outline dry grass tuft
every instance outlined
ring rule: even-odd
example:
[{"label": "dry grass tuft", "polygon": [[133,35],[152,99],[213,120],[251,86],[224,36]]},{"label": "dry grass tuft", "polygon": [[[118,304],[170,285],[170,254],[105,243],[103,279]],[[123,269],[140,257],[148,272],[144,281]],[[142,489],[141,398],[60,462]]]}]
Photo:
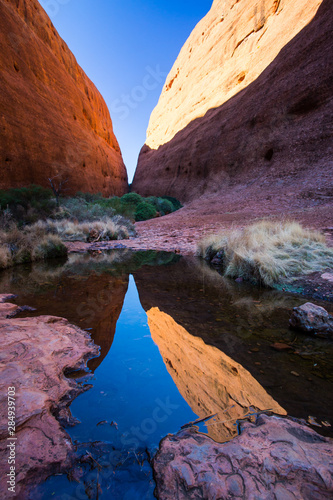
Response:
[{"label": "dry grass tuft", "polygon": [[263,221],[247,227],[242,230],[227,231],[216,235],[211,235],[204,239],[198,244],[197,255],[210,261],[215,257],[219,258],[224,276],[235,278],[240,277],[256,283],[271,287],[279,283],[285,282],[298,275],[319,271],[333,267],[333,250],[326,245],[324,236],[319,232],[306,229],[296,222],[279,222]]},{"label": "dry grass tuft", "polygon": [[30,226],[20,231],[15,225],[6,231],[0,231],[0,268],[4,269],[15,264],[53,258],[63,257],[67,255],[67,249],[59,236],[52,234],[48,234],[38,225],[33,231]]},{"label": "dry grass tuft", "polygon": [[45,221],[41,220],[31,225],[27,225],[23,229],[19,229],[14,223],[0,231],[0,269],[9,267],[15,264],[53,258],[61,257],[67,255],[67,249],[62,241],[84,241],[86,242],[115,240],[120,239],[128,239],[130,234],[134,234],[134,229],[131,223],[128,226],[128,221],[121,217],[116,216],[112,218],[104,218],[100,221],[82,222],[65,220],[55,221],[49,219]]},{"label": "dry grass tuft", "polygon": [[42,226],[45,231],[59,235],[63,241],[82,241],[86,242],[97,241],[106,241],[124,239],[129,239],[129,229],[122,223],[118,224],[114,219],[106,218],[100,221],[84,222],[76,222],[65,220],[58,221],[48,220],[44,222],[40,221],[31,227],[32,232]]}]

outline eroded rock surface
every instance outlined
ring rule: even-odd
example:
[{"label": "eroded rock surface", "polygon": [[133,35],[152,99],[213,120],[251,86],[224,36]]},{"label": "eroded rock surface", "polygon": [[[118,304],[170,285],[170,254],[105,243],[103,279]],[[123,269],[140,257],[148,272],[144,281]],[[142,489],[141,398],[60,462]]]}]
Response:
[{"label": "eroded rock surface", "polygon": [[58,175],[63,179],[68,179],[66,194],[74,193],[79,190],[87,192],[101,192],[105,195],[120,195],[127,191],[127,175],[118,143],[114,134],[110,115],[102,96],[77,63],[75,58],[58,34],[49,18],[37,0],[0,0],[0,190],[35,183],[49,187],[48,178]]},{"label": "eroded rock surface", "polygon": [[51,472],[63,471],[69,463],[72,446],[68,436],[52,414],[60,400],[66,396],[69,400],[79,392],[78,384],[64,376],[64,370],[84,368],[87,358],[97,354],[98,350],[87,333],[70,324],[65,319],[51,316],[40,316],[32,318],[0,319],[1,352],[0,357],[0,409],[0,469],[1,477],[0,481],[3,498],[13,497],[12,493],[8,492],[6,483],[9,470],[7,440],[8,436],[7,393],[8,387],[15,387],[16,459],[16,493],[19,498],[26,498],[25,490],[36,477],[40,483]]},{"label": "eroded rock surface", "polygon": [[132,189],[146,195],[172,195],[184,201],[192,201],[204,194],[205,198],[193,203],[193,210],[186,213],[188,225],[193,214],[232,214],[242,210],[241,220],[246,220],[258,211],[260,216],[274,212],[296,213],[297,221],[308,210],[332,214],[332,158],[332,89],[333,55],[331,38],[333,18],[330,0],[302,1],[247,0],[237,1],[215,0],[209,13],[196,27],[182,49],[166,81],[160,100],[151,117],[146,142],[141,151]]},{"label": "eroded rock surface", "polygon": [[333,317],[324,308],[308,302],[299,307],[294,308],[290,322],[291,327],[309,334],[313,334],[320,337],[333,337]]},{"label": "eroded rock surface", "polygon": [[255,423],[246,422],[241,424],[241,435],[230,442],[223,444],[218,444],[206,436],[198,433],[192,428],[167,437],[161,442],[159,450],[154,460],[154,468],[157,485],[156,493],[160,500],[185,500],[204,498],[208,500],[227,498],[238,498],[255,500],[330,499],[333,494],[333,442],[328,438],[324,438],[312,430],[291,420],[260,415]]}]

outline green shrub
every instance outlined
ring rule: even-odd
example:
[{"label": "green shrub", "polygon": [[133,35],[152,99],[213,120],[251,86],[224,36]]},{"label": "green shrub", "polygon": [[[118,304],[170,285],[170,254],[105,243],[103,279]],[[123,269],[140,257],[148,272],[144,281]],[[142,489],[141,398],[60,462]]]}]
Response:
[{"label": "green shrub", "polygon": [[92,194],[94,193],[88,193],[80,192],[80,191],[76,193],[75,198],[79,198],[84,200],[89,203],[90,203],[102,200],[103,198],[102,194],[100,193]]},{"label": "green shrub", "polygon": [[136,220],[145,220],[155,217],[157,211],[162,215],[169,214],[182,206],[175,198],[167,197],[153,197],[145,198],[134,192],[127,193],[121,197],[103,198],[101,193],[94,194],[90,193],[78,192],[75,197],[60,197],[60,207],[56,207],[56,203],[52,190],[35,185],[29,187],[5,190],[0,190],[0,229],[8,229],[11,224],[17,224],[21,227],[51,218],[57,220],[66,220],[84,222],[91,222],[106,219],[111,219],[117,215],[131,220],[127,222],[122,221],[125,226]]},{"label": "green shrub", "polygon": [[148,203],[144,201],[137,206],[135,213],[135,220],[138,221],[144,221],[155,217],[157,212],[156,211],[155,207],[149,203]]},{"label": "green shrub", "polygon": [[156,197],[152,196],[147,198],[143,200],[154,206],[159,213],[163,216],[168,214],[174,212],[176,209],[172,202],[166,198],[164,197]]},{"label": "green shrub", "polygon": [[137,207],[143,200],[142,196],[138,194],[133,192],[134,193],[128,193],[122,196],[121,199],[122,202],[133,205]]},{"label": "green shrub", "polygon": [[162,215],[166,215],[171,213],[174,211],[174,207],[172,203],[168,200],[164,198],[158,198],[157,202],[158,210],[161,214]]},{"label": "green shrub", "polygon": [[115,214],[115,210],[110,206],[103,202],[96,201],[94,202],[88,202],[81,198],[69,198],[65,199],[62,199],[60,208],[55,215],[55,219],[63,219],[76,220],[80,222],[89,221],[96,221],[106,217],[111,218]]},{"label": "green shrub", "polygon": [[172,204],[174,209],[172,210],[175,211],[176,211],[182,208],[183,206],[180,201],[173,197],[168,196],[164,196],[163,199],[170,201]]},{"label": "green shrub", "polygon": [[15,188],[7,190],[0,190],[0,208],[3,210],[9,208],[17,222],[21,224],[30,223],[35,221],[40,218],[50,216],[55,207],[55,203],[52,191],[36,185],[30,185],[32,186],[21,188]]},{"label": "green shrub", "polygon": [[0,190],[0,205],[3,209],[8,206],[20,205],[26,208],[30,205],[37,205],[51,199],[53,195],[52,191],[37,185],[31,185],[28,187],[18,188],[14,188],[7,190]]}]

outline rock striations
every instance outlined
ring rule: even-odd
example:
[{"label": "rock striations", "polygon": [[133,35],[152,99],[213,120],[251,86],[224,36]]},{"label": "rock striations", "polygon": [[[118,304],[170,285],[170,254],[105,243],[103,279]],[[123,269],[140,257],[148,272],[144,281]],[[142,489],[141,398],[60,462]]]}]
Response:
[{"label": "rock striations", "polygon": [[146,195],[173,195],[187,202],[203,194],[226,193],[241,185],[251,189],[255,180],[261,191],[271,186],[281,192],[281,179],[303,198],[311,198],[311,190],[322,190],[322,196],[331,196],[329,182],[332,172],[332,83],[333,73],[332,28],[333,18],[330,0],[215,0],[209,13],[196,27],[182,49],[167,79],[158,104],[151,116],[146,143],[141,151],[133,185],[134,190]]},{"label": "rock striations", "polygon": [[113,132],[109,111],[101,95],[77,63],[73,55],[56,31],[49,18],[37,0],[0,0],[0,189],[23,186],[33,183],[49,186],[47,178],[59,175],[59,179],[68,179],[67,187],[71,193],[78,191],[101,192],[105,195],[122,195],[127,189],[127,175],[118,143]]}]

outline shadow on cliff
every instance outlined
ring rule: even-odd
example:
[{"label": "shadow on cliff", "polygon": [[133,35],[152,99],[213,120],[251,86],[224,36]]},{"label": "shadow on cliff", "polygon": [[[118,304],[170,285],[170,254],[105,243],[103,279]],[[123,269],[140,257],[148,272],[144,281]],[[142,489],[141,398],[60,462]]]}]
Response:
[{"label": "shadow on cliff", "polygon": [[328,188],[327,183],[332,170],[330,150],[332,146],[332,126],[333,52],[332,47],[333,13],[330,0],[324,0],[313,20],[292,40],[283,48],[275,59],[257,79],[220,107],[209,110],[204,116],[193,121],[169,142],[154,150],[144,145],[140,153],[132,189],[144,195],[172,195],[186,202],[204,194],[229,190],[242,184],[248,187],[257,182],[262,191],[271,186],[278,193],[286,189],[285,180],[297,190],[303,190],[302,197],[311,197],[311,189]]}]

